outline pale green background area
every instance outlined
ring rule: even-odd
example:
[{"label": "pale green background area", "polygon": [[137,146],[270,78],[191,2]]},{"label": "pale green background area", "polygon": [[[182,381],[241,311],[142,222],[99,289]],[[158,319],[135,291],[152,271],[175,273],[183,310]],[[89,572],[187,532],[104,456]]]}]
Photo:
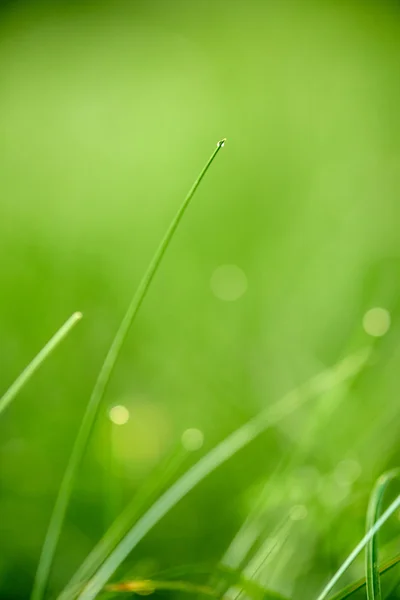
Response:
[{"label": "pale green background area", "polygon": [[[66,3],[10,2],[0,12],[0,151],[1,177],[0,224],[0,386],[5,389],[59,326],[75,309],[84,312],[84,320],[1,418],[0,572],[1,598],[27,598],[56,491],[83,411],[105,352],[135,288],[179,203],[222,136],[228,139],[178,230],[119,360],[67,520],[51,583],[57,592],[134,491],[191,426],[204,430],[205,446],[187,464],[286,391],[354,350],[374,343],[378,352],[366,371],[343,393],[308,407],[243,451],[184,500],[142,543],[121,572],[144,573],[146,560],[159,569],[189,563],[217,562],[254,503],[264,481],[281,465],[264,505],[271,531],[296,503],[307,506],[308,518],[294,523],[282,551],[271,559],[267,579],[272,587],[295,598],[312,598],[362,535],[368,495],[378,474],[399,462],[398,381],[399,377],[400,175],[400,8],[397,2],[304,1],[173,1]],[[239,300],[225,303],[213,295],[209,282],[216,267],[234,263],[245,272],[249,288]],[[392,324],[387,336],[376,342],[362,331],[362,315],[373,306],[383,306],[391,312]],[[118,402],[130,407],[131,421],[113,434],[113,461],[106,410]],[[344,493],[333,474],[342,460],[358,462],[362,474]],[[383,535],[383,558],[398,552],[400,527],[394,518]],[[349,573],[350,580],[362,574],[362,560]]]}]

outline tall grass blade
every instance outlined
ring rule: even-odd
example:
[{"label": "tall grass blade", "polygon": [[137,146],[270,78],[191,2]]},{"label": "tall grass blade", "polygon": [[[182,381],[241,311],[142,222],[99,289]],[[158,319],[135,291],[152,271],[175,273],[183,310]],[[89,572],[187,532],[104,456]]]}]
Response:
[{"label": "tall grass blade", "polygon": [[369,355],[369,351],[365,351],[356,355],[352,355],[334,367],[327,370],[318,375],[304,385],[287,394],[283,399],[267,409],[234,432],[201,459],[170,487],[135,524],[103,564],[79,596],[79,600],[90,600],[96,597],[116,570],[133,549],[151,529],[155,525],[188,493],[208,475],[268,428],[276,424],[301,406],[306,400],[331,388],[359,372]]},{"label": "tall grass blade", "polygon": [[192,198],[218,153],[224,145],[225,140],[221,140],[218,144],[178,210],[151,261],[128,308],[104,361],[85,412],[58,494],[48,528],[42,550],[31,596],[31,600],[42,600],[47,584],[51,567],[78,469],[80,465],[86,449],[101,402],[103,398],[118,357],[128,333],[172,238]]},{"label": "tall grass blade", "polygon": [[391,503],[387,509],[375,523],[373,527],[368,531],[340,567],[325,587],[317,598],[317,600],[325,600],[330,592],[343,574],[377,532],[389,518],[400,506],[400,495],[398,495],[395,500]]},{"label": "tall grass blade", "polygon": [[[368,600],[382,600],[379,569],[378,564],[378,552],[377,535],[374,535],[367,544],[366,549],[366,587]],[[378,519],[381,512],[384,494],[390,482],[399,477],[400,469],[393,469],[379,477],[370,498],[367,514],[367,531],[371,529]]]},{"label": "tall grass blade", "polygon": [[16,396],[42,364],[68,334],[74,326],[82,317],[82,313],[76,311],[62,326],[47,343],[31,362],[17,378],[0,399],[0,414],[6,409],[15,398]]}]

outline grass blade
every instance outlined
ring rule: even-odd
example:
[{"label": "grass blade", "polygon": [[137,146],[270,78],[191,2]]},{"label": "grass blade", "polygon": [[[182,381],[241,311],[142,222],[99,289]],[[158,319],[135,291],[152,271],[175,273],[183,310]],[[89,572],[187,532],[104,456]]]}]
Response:
[{"label": "grass blade", "polygon": [[76,311],[62,326],[47,343],[31,362],[17,378],[0,399],[0,414],[6,409],[15,398],[16,396],[42,364],[68,334],[74,326],[82,317],[82,313]]},{"label": "grass blade", "polygon": [[368,531],[340,567],[322,591],[316,600],[325,600],[325,599],[343,574],[378,531],[389,518],[400,506],[400,495],[398,495],[395,500],[391,503],[387,509],[375,523],[373,527]]},{"label": "grass blade", "polygon": [[175,476],[184,463],[187,453],[181,445],[170,457],[157,468],[155,473],[150,477],[128,505],[114,522],[96,546],[82,563],[75,574],[59,597],[59,600],[66,600],[77,595],[84,585],[101,565],[142,512],[163,492],[166,486]]},{"label": "grass blade", "polygon": [[120,352],[132,324],[171,240],[192,198],[218,153],[224,145],[225,140],[221,140],[218,144],[178,210],[147,269],[131,302],[105,358],[83,417],[58,494],[52,514],[42,550],[31,596],[31,600],[42,600],[46,589],[51,567],[78,469],[80,465],[86,449],[101,402],[103,398]]},{"label": "grass blade", "polygon": [[[367,544],[366,549],[366,578],[367,600],[382,600],[379,569],[378,566],[378,558],[377,535],[374,535]],[[384,494],[391,481],[399,476],[400,469],[394,469],[384,474],[378,479],[371,495],[367,513],[367,531],[371,529],[378,519],[381,512]]]},{"label": "grass blade", "polygon": [[90,581],[79,596],[79,600],[92,600],[101,591],[116,570],[132,550],[143,538],[180,500],[213,471],[268,428],[274,425],[300,407],[307,400],[311,397],[332,388],[360,371],[369,355],[369,351],[365,351],[360,354],[352,355],[334,367],[326,370],[302,386],[287,394],[283,399],[267,409],[234,432],[202,458],[168,489],[137,522],[119,544]]},{"label": "grass blade", "polygon": [[[347,586],[336,594],[329,599],[331,600],[346,600],[359,591],[366,587],[366,579],[364,578],[360,580]],[[400,555],[397,555],[396,557],[387,562],[379,568],[379,572],[381,577],[387,573],[396,566],[400,564]]]}]

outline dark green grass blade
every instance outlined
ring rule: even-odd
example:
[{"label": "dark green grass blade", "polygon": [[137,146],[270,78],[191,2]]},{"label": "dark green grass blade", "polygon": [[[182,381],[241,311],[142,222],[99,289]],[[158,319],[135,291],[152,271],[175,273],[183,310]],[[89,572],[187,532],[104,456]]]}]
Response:
[{"label": "dark green grass blade", "polygon": [[[347,586],[336,594],[329,599],[331,600],[346,600],[365,588],[366,586],[366,579],[364,578],[356,582]],[[381,577],[388,573],[395,567],[400,564],[400,555],[398,555],[386,563],[379,568],[379,572]]]},{"label": "dark green grass blade", "polygon": [[[366,578],[367,600],[382,600],[379,569],[378,566],[378,552],[377,535],[374,535],[367,544],[366,549]],[[384,495],[390,482],[399,477],[400,469],[394,469],[384,474],[378,479],[371,495],[367,513],[367,517],[366,526],[368,532],[375,524],[379,517],[381,512]]]},{"label": "dark green grass blade", "polygon": [[55,334],[17,378],[0,399],[0,414],[6,409],[15,398],[20,391],[27,383],[33,375],[64,338],[65,338],[74,326],[82,317],[82,313],[77,312],[73,314]]},{"label": "dark green grass blade", "polygon": [[101,402],[103,398],[118,357],[128,333],[173,236],[188,206],[196,191],[218,153],[225,143],[221,140],[215,149],[178,210],[156,252],[130,304],[103,363],[80,426],[58,494],[44,542],[34,583],[31,600],[42,600],[44,595],[67,508],[77,473],[86,449]]},{"label": "dark green grass blade", "polygon": [[282,400],[271,407],[234,432],[201,459],[168,489],[136,523],[103,564],[79,596],[79,600],[90,600],[96,597],[107,583],[116,570],[130,553],[150,530],[188,493],[213,471],[268,428],[276,424],[297,409],[310,398],[332,388],[360,371],[369,356],[369,351],[351,356],[334,367],[325,371],[305,384],[286,395]]},{"label": "dark green grass blade", "polygon": [[317,600],[325,600],[333,588],[340,578],[355,559],[366,546],[372,538],[383,525],[400,506],[400,495],[399,494],[386,510],[376,521],[373,527],[369,530],[343,563],[325,587],[317,598]]}]

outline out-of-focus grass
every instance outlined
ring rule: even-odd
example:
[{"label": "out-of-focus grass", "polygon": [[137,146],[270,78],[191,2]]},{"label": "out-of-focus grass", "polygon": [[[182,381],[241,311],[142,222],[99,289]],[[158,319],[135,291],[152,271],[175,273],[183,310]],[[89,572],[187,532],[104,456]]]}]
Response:
[{"label": "out-of-focus grass", "polygon": [[[60,590],[109,525],[111,513],[120,511],[187,428],[199,428],[205,434],[205,452],[256,413],[324,367],[368,343],[374,344],[376,360],[353,384],[281,424],[244,451],[190,495],[133,552],[125,569],[137,576],[189,562],[217,563],[274,472],[273,483],[259,505],[251,536],[268,538],[294,506],[301,506],[286,542],[258,576],[286,595],[301,598],[316,595],[363,533],[369,490],[380,473],[398,464],[398,351],[400,139],[398,68],[400,49],[400,14],[396,2],[311,1],[122,2],[89,4],[27,2],[3,3],[0,22],[0,158],[2,166],[0,234],[0,389],[4,390],[37,351],[37,345],[77,306],[86,319],[22,392],[21,401],[11,405],[1,421],[0,546],[1,595],[7,598],[27,598],[48,520],[83,410],[105,351],[153,250],[211,142],[226,134],[231,141],[222,166],[214,172],[178,235],[124,351],[104,403],[104,412],[78,482],[53,572],[51,589]],[[390,311],[391,327],[383,338],[369,338],[361,325],[366,311],[378,305]],[[224,301],[239,280],[224,279],[222,265],[235,265],[243,271],[248,288],[237,301]],[[394,519],[381,535],[382,561],[396,554],[398,530]],[[131,417],[124,427],[107,424],[108,409],[117,403],[128,407]],[[343,578],[352,581],[363,573],[362,559]]]},{"label": "out-of-focus grass", "polygon": [[78,312],[74,312],[71,316],[54,335],[27,366],[17,378],[0,398],[0,414],[7,408],[26,384],[36,371],[43,363],[46,359],[55,349],[58,345],[68,334],[76,323],[82,318],[82,314]]}]

